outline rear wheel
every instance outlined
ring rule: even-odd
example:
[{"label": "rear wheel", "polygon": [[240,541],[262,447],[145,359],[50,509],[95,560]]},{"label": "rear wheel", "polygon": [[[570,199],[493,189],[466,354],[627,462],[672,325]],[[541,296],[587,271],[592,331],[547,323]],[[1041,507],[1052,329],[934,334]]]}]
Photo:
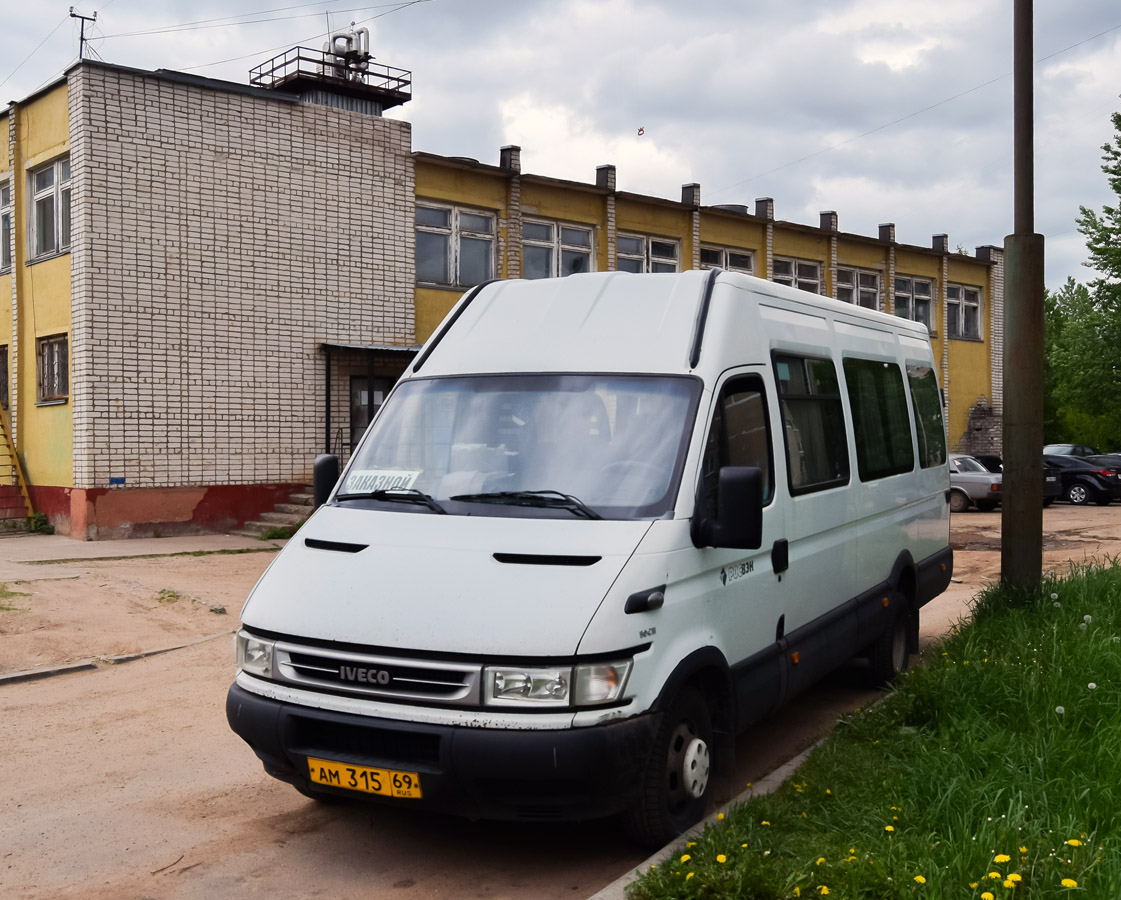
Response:
[{"label": "rear wheel", "polygon": [[949,504],[951,512],[959,513],[966,511],[969,507],[969,501],[967,496],[960,491],[951,491]]},{"label": "rear wheel", "polygon": [[624,827],[631,837],[644,844],[657,847],[664,845],[700,820],[705,810],[711,765],[712,730],[709,710],[701,694],[695,688],[687,687],[680,692],[665,715],[654,741],[644,777],[641,798],[623,816]]},{"label": "rear wheel", "polygon": [[1085,505],[1090,499],[1090,492],[1084,484],[1076,483],[1068,487],[1067,496],[1068,501],[1077,505]]},{"label": "rear wheel", "polygon": [[909,610],[904,596],[897,592],[889,595],[894,614],[890,625],[870,645],[867,656],[870,664],[870,680],[876,687],[889,684],[906,669],[909,656],[908,633]]}]

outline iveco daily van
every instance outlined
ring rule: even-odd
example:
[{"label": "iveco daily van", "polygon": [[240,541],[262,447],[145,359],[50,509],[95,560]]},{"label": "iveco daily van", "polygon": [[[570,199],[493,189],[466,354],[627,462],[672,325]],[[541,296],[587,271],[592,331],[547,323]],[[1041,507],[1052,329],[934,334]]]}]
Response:
[{"label": "iveco daily van", "polygon": [[247,599],[236,641],[238,673],[227,697],[228,721],[274,775],[312,797],[353,796],[480,817],[514,820],[578,819],[620,813],[631,834],[652,843],[668,840],[702,816],[711,770],[728,765],[736,734],[852,656],[864,655],[876,680],[890,680],[917,645],[919,608],[946,588],[951,575],[946,442],[934,360],[925,326],[743,275],[715,270],[649,275],[610,273],[484,284],[464,296],[393,388],[326,501],[279,554]]}]

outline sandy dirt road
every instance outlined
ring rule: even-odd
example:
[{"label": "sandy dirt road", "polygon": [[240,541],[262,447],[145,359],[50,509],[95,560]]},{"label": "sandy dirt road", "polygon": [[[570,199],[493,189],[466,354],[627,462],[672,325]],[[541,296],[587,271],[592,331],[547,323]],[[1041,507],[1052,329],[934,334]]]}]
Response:
[{"label": "sandy dirt road", "polygon": [[[264,775],[252,752],[226,727],[223,699],[233,674],[231,639],[241,601],[273,556],[273,552],[54,562],[70,544],[35,545],[23,537],[0,542],[0,673],[190,644],[146,659],[0,687],[0,894],[6,898],[271,898],[584,898],[639,863],[647,853],[625,842],[612,822],[526,827],[422,814],[405,808],[322,807]],[[841,671],[739,740],[737,773],[715,784],[714,801],[723,802],[825,733],[838,715],[872,700],[855,667]],[[923,612],[923,640],[928,644],[965,612],[973,591],[999,574],[999,511],[954,516],[956,571],[953,589]],[[1121,552],[1121,507],[1081,509],[1059,504],[1045,512],[1045,564],[1056,568]]]}]

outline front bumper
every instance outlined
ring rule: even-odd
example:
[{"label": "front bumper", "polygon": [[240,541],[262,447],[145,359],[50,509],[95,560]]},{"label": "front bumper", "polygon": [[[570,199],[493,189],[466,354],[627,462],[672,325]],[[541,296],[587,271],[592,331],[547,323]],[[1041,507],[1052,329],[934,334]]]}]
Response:
[{"label": "front bumper", "polygon": [[[458,814],[473,818],[505,820],[577,820],[598,818],[622,811],[636,802],[659,714],[649,714],[593,727],[541,731],[525,731],[422,724],[334,712],[282,702],[254,694],[235,684],[228,691],[226,709],[229,726],[253,748],[268,774],[306,790]],[[423,795],[422,799],[395,799],[313,784],[307,779],[309,756],[340,762],[419,773]]]}]

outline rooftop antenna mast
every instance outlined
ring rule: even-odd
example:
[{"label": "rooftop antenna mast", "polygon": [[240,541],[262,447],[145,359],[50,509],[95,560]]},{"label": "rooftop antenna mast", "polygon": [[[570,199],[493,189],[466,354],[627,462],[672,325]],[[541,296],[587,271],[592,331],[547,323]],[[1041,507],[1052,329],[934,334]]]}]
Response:
[{"label": "rooftop antenna mast", "polygon": [[71,18],[76,18],[82,20],[81,28],[79,58],[80,60],[84,58],[84,48],[86,41],[85,34],[86,22],[95,22],[97,18],[97,13],[95,10],[92,16],[86,16],[76,11],[75,7],[71,6],[69,9],[69,14]]}]

